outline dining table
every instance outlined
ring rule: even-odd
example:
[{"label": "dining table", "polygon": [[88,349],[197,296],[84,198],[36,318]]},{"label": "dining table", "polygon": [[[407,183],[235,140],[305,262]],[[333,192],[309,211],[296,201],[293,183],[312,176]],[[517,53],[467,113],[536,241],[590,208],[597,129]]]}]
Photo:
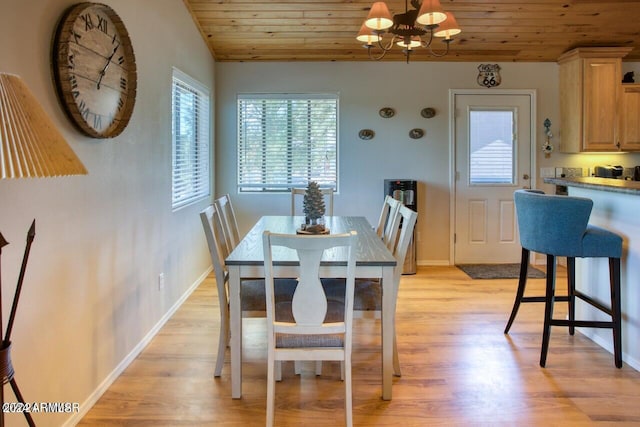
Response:
[{"label": "dining table", "polygon": [[[392,400],[393,353],[393,346],[395,331],[395,309],[396,305],[393,275],[397,263],[393,255],[387,248],[365,217],[357,216],[325,216],[325,226],[331,234],[346,233],[354,230],[357,234],[356,278],[380,278],[382,286],[381,333],[382,349],[382,400]],[[231,366],[232,398],[237,399],[242,398],[242,337],[241,278],[264,278],[263,234],[266,230],[274,233],[295,234],[304,222],[304,216],[262,216],[228,256],[225,261],[229,277],[230,352]],[[274,277],[295,277],[295,267],[299,262],[295,253],[290,251],[273,253]],[[341,251],[326,251],[322,259],[320,273],[331,277],[346,271],[346,259]]]}]

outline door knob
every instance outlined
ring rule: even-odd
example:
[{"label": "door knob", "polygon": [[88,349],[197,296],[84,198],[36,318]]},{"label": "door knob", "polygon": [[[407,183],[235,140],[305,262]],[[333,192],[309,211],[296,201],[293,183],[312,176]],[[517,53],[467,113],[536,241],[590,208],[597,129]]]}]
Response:
[{"label": "door knob", "polygon": [[525,180],[529,180],[530,178],[529,174],[525,174],[527,173],[523,174],[523,179]]}]

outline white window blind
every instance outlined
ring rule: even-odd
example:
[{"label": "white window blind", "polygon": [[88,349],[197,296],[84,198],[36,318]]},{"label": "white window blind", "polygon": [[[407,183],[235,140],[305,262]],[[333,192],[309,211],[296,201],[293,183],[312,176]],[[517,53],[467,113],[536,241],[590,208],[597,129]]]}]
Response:
[{"label": "white window blind", "polygon": [[238,101],[238,191],[267,192],[288,191],[293,187],[305,187],[309,181],[317,181],[322,188],[329,187],[337,191],[337,135],[338,99],[336,94],[273,94],[257,95],[240,95]]},{"label": "white window blind", "polygon": [[469,112],[469,141],[470,145],[469,174],[470,184],[485,185],[499,184],[498,185],[515,183],[515,136],[518,132],[515,128],[515,111],[507,110],[474,109]]},{"label": "white window blind", "polygon": [[172,206],[174,210],[210,195],[210,174],[209,170],[210,160],[209,150],[210,138],[209,106],[210,102],[208,89],[204,86],[187,75],[174,68],[172,83],[172,143],[173,147],[172,166]]}]

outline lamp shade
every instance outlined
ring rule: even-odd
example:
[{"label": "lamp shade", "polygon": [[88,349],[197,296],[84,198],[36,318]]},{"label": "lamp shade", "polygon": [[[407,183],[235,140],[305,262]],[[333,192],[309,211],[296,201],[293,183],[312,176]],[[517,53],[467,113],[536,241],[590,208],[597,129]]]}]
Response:
[{"label": "lamp shade", "polygon": [[446,20],[446,15],[441,5],[439,0],[424,0],[418,13],[418,17],[416,18],[416,22],[423,25],[436,25]]},{"label": "lamp shade", "polygon": [[382,2],[375,2],[372,6],[365,22],[366,26],[374,30],[384,30],[391,27],[393,24],[393,20],[386,3]]},{"label": "lamp shade", "polygon": [[15,75],[0,72],[0,179],[28,177],[44,177],[87,174],[87,170],[60,133],[21,78]]},{"label": "lamp shade", "polygon": [[453,36],[462,32],[453,14],[449,12],[446,12],[447,19],[439,25],[437,29],[434,33],[434,36],[439,37],[443,37],[448,40]]},{"label": "lamp shade", "polygon": [[363,23],[357,35],[356,39],[367,44],[376,43],[381,40],[381,36],[374,33],[372,29],[369,28]]},{"label": "lamp shade", "polygon": [[417,47],[420,47],[422,44],[421,40],[419,36],[412,36],[408,41],[404,39],[402,39],[395,43],[399,46],[410,50]]}]

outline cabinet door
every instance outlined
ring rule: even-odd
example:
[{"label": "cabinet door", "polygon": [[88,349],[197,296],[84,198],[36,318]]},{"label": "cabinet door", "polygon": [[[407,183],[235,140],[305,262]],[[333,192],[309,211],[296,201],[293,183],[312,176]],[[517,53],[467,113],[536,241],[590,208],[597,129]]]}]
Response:
[{"label": "cabinet door", "polygon": [[617,137],[618,115],[618,95],[621,73],[620,58],[605,58],[601,59],[587,58],[584,62],[584,95],[583,99],[584,117],[583,125],[584,131],[583,150],[588,151],[615,151],[619,149],[619,142]]},{"label": "cabinet door", "polygon": [[621,149],[625,151],[640,151],[640,84],[624,84],[622,87],[621,111],[620,134]]}]

